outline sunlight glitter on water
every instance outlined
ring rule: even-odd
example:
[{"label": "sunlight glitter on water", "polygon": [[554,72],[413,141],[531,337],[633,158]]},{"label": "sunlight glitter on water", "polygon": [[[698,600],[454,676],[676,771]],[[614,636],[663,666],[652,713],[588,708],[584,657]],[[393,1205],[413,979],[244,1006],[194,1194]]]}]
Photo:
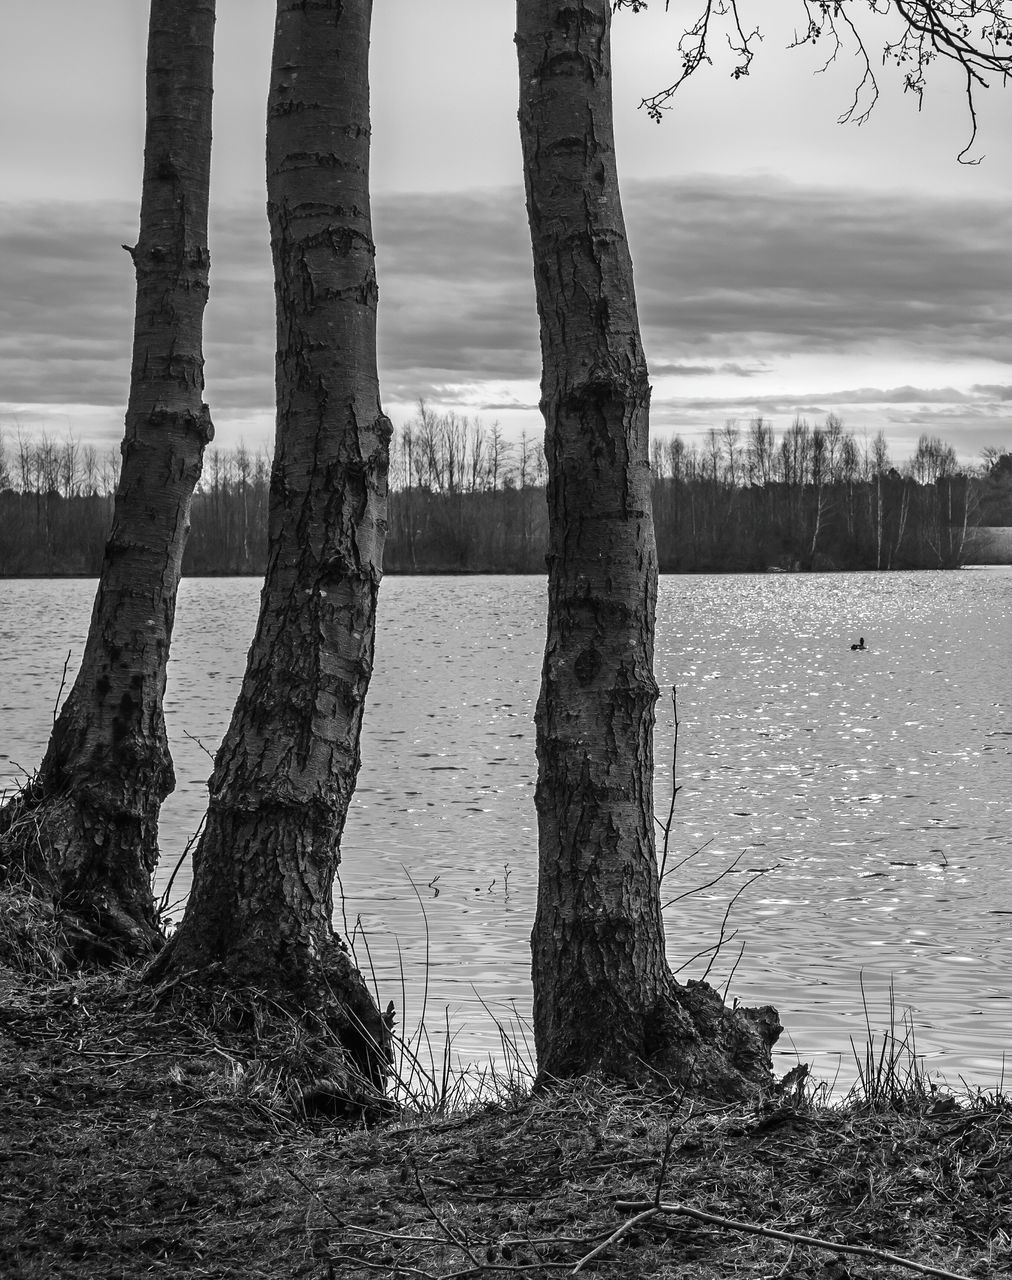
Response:
[{"label": "sunlight glitter on water", "polygon": [[[740,864],[714,887],[668,908],[669,951],[675,964],[714,943],[730,897],[758,870],[765,874],[736,902],[727,928],[737,930],[709,976],[722,987],[745,941],[729,993],[745,1003],[774,1002],[801,1057],[846,1082],[853,1074],[849,1037],[864,1038],[860,974],[881,1031],[892,980],[899,1006],[913,1006],[921,1048],[948,1074],[994,1084],[1012,1031],[1007,1000],[1012,892],[1009,828],[1012,764],[1008,659],[1012,628],[1012,572],[988,569],[954,574],[718,576],[662,579],[655,666],[662,691],[677,683],[681,723],[672,863],[706,846],[678,872],[679,890],[709,882],[744,850]],[[431,1014],[450,1002],[465,1055],[495,1051],[499,1040],[475,993],[498,1010],[529,1009],[529,937],[536,883],[533,716],[543,644],[544,584],[535,578],[387,579],[382,590],[375,673],[367,710],[360,783],[345,833],[342,875],[350,930],[361,915],[384,996],[400,1002],[399,938],[409,1001],[416,1011],[428,963]],[[163,813],[162,854],[170,867],[204,811],[209,758],[228,721],[255,621],[259,582],[190,579],[183,582],[165,707],[179,782]],[[4,735],[0,774],[35,767],[41,757],[67,651],[79,656],[95,584],[0,582],[0,628],[17,640],[0,648]],[[670,702],[658,707],[658,811],[667,811],[672,737]],[[786,1036],[782,1069],[794,1053]],[[849,649],[864,634],[867,651]]]}]

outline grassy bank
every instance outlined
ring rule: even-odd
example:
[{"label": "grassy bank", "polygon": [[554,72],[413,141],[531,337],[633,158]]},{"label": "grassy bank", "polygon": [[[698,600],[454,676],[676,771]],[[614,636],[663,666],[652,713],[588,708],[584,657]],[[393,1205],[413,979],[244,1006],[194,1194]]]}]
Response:
[{"label": "grassy bank", "polygon": [[[869,1086],[843,1104],[825,1105],[804,1079],[752,1105],[716,1110],[665,1092],[631,1093],[588,1080],[527,1096],[513,1081],[486,1082],[497,1098],[457,1111],[402,1108],[369,1127],[305,1114],[290,1081],[312,1071],[312,1042],[270,1032],[266,1022],[193,1014],[137,985],[133,975],[55,980],[0,971],[0,1274],[10,1280],[167,1277],[259,1278],[553,1276],[575,1271],[606,1277],[781,1277],[785,1280],[872,1280],[921,1274],[991,1277],[1012,1272],[1012,1105],[999,1095],[954,1099],[900,1065],[893,1050],[871,1049]],[[844,1252],[804,1242],[812,1236],[859,1252]]]}]

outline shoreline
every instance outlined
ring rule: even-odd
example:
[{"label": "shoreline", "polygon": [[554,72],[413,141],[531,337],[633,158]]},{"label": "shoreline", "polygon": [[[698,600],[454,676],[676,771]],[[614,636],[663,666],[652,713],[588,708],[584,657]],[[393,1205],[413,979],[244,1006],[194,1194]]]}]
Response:
[{"label": "shoreline", "polygon": [[[927,575],[955,573],[971,570],[1009,568],[1011,560],[984,563],[968,562],[960,565],[893,569],[850,568],[786,569],[773,567],[763,570],[659,570],[658,577],[756,577],[785,575],[802,577],[821,576],[847,576],[875,574],[923,574]],[[546,578],[548,573],[488,568],[452,570],[433,568],[414,570],[383,570],[383,578],[451,578],[504,577]],[[81,573],[17,574],[0,574],[0,581],[98,581],[98,575]],[[237,578],[258,580],[264,578],[261,572],[224,572],[184,573],[181,579],[206,580]]]}]

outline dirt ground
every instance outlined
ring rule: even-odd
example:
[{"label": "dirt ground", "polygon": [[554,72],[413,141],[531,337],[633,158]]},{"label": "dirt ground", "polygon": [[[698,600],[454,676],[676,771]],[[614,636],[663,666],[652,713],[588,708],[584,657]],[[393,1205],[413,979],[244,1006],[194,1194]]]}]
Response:
[{"label": "dirt ground", "polygon": [[[915,1275],[1012,1276],[1012,1103],[997,1095],[955,1099],[927,1087],[826,1107],[804,1083],[746,1107],[711,1109],[670,1095],[623,1091],[592,1081],[498,1100],[458,1114],[394,1113],[372,1126],[303,1115],[290,1090],[294,1056],[256,1033],[194,1018],[178,1001],[158,1000],[129,974],[52,982],[0,972],[0,1275],[7,1280],[138,1280],[142,1277],[290,1278],[554,1276],[581,1269],[597,1277],[777,1277],[783,1280],[872,1280]],[[815,1237],[858,1253],[802,1242],[797,1237]],[[784,1233],[786,1240],[757,1235],[746,1226]]]}]

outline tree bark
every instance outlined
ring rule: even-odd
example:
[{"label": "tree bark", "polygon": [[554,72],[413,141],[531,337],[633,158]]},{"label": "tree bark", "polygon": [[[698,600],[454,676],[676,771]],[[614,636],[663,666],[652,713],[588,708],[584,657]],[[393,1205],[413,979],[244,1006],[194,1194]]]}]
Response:
[{"label": "tree bark", "polygon": [[333,891],[343,829],[360,762],[359,736],[373,657],[375,617],[385,530],[390,424],[380,408],[375,343],[377,292],[369,199],[368,53],[371,0],[279,0],[268,110],[267,180],[277,306],[277,441],[271,483],[268,565],[259,619],[237,705],[214,766],[205,831],[194,856],[193,886],[182,925],[154,966],[152,977],[211,967],[231,985],[255,985],[301,1007],[327,1012],[359,1067],[377,1079],[387,1030],[364,983],[332,927]]},{"label": "tree bark", "polygon": [[214,0],[152,0],[147,57],[146,128],[139,238],[131,253],[137,281],[131,380],[114,517],[80,670],[57,720],[39,773],[0,813],[0,862],[8,878],[24,875],[56,902],[72,941],[97,960],[150,953],[160,940],[150,880],[158,857],[157,824],[161,802],[175,785],[161,705],[191,498],[213,428],[203,397],[202,319],[208,292],[207,214],[210,159]]},{"label": "tree bark", "polygon": [[756,1020],[725,1010],[716,994],[702,984],[676,985],[666,964],[654,838],[652,737],[657,687],[652,671],[657,569],[651,508],[648,430],[649,388],[618,186],[611,113],[610,0],[517,0],[521,134],[543,358],[542,398],[549,476],[548,631],[536,725],[538,766],[539,890],[532,940],[535,1038],[541,1076],[571,1076],[594,1070],[628,1079],[654,1067],[708,1092],[738,1091],[751,1079],[767,1079],[776,1015],[768,1009]]}]

